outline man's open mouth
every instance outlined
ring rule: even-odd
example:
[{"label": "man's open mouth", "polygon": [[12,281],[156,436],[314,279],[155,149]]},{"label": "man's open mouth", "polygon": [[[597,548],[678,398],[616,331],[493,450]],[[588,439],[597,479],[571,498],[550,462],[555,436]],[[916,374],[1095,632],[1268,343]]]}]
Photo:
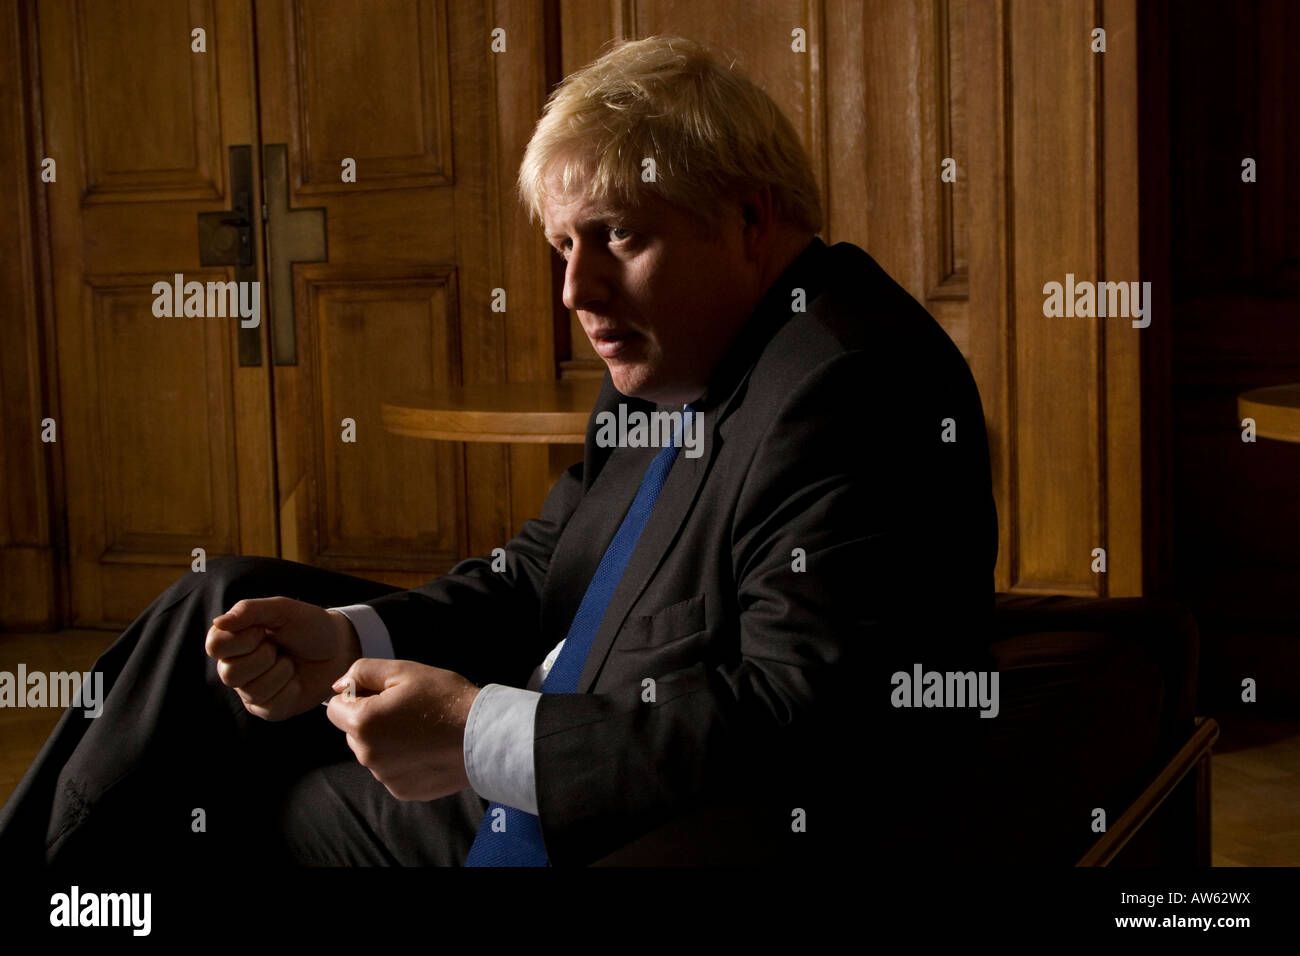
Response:
[{"label": "man's open mouth", "polygon": [[628,331],[599,333],[592,338],[593,346],[599,356],[606,359],[616,357],[629,349],[638,337],[636,333]]}]

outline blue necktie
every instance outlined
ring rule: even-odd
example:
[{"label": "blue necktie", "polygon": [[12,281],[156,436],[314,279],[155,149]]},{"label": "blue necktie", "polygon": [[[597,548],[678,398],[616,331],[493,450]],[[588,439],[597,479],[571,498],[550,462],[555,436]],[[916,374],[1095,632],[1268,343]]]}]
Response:
[{"label": "blue necktie", "polygon": [[[689,428],[696,410],[687,405],[673,441],[659,452],[648,468],[631,506],[606,551],[581,602],[561,650],[542,684],[541,693],[575,693],[593,641],[608,606],[676,458],[681,443],[682,427]],[[547,866],[548,862],[538,818],[522,810],[491,802],[466,861],[466,866]],[[493,822],[503,820],[505,829],[494,829]]]}]

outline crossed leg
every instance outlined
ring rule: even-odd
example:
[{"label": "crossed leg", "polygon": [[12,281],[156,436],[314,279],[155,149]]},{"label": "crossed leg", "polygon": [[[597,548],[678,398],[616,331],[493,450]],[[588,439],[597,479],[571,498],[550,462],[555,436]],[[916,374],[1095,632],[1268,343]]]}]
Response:
[{"label": "crossed leg", "polygon": [[281,595],[325,607],[365,601],[398,590],[380,583],[283,560],[259,557],[214,558],[205,572],[184,574],[135,620],[93,666],[103,674],[105,695],[101,716],[87,719],[80,708],[68,709],[0,814],[0,857],[54,865],[108,864],[241,865],[250,864],[461,865],[488,805],[470,789],[430,802],[399,802],[357,761],[322,707],[284,722],[270,723],[247,713],[235,692],[222,684],[202,645],[212,619],[242,598]]}]

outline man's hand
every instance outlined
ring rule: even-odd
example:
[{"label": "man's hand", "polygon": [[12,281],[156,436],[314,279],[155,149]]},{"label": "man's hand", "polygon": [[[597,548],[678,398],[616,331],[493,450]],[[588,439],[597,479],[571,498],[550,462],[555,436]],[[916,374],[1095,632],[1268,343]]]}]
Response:
[{"label": "man's hand", "polygon": [[250,714],[276,722],[300,714],[331,697],[331,683],[360,656],[360,642],[351,624],[343,614],[285,597],[243,599],[214,620],[205,640],[206,653],[218,661],[217,672],[223,683],[236,690]]},{"label": "man's hand", "polygon": [[345,732],[348,744],[361,764],[399,800],[429,801],[454,793],[470,786],[463,761],[464,729],[471,705],[480,689],[457,673],[413,662],[364,658],[356,661],[333,685],[338,694],[328,702],[328,720]]}]

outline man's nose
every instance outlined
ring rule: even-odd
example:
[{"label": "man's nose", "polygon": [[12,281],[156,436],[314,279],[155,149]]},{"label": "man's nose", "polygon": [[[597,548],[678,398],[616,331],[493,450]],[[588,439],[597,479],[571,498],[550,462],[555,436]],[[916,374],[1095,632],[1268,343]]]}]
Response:
[{"label": "man's nose", "polygon": [[567,309],[578,310],[604,302],[608,294],[608,281],[598,248],[574,241],[567,260],[562,300]]}]

